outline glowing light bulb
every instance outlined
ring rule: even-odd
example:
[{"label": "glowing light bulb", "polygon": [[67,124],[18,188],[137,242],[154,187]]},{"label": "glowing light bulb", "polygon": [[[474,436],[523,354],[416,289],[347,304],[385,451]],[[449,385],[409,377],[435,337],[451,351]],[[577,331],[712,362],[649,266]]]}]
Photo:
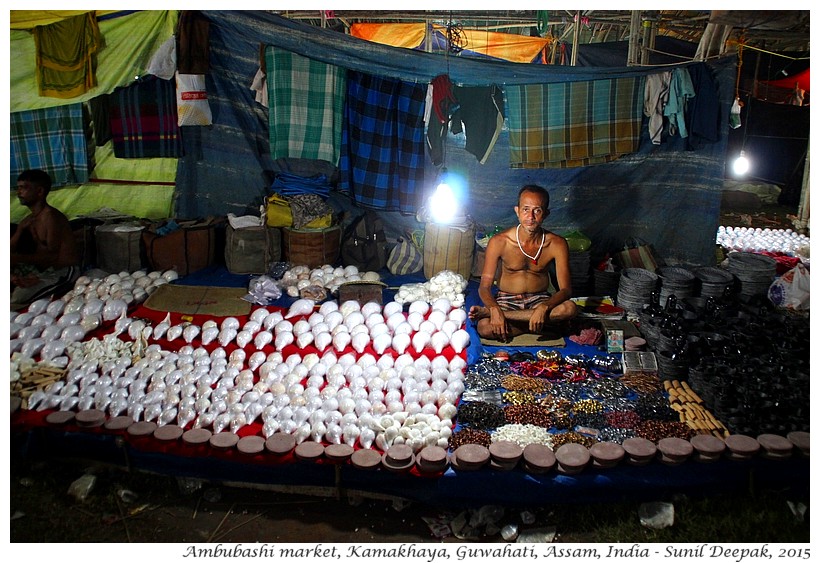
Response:
[{"label": "glowing light bulb", "polygon": [[740,154],[733,164],[733,170],[735,174],[740,175],[745,175],[748,171],[750,167],[749,159],[748,161],[743,150],[741,150]]},{"label": "glowing light bulb", "polygon": [[448,184],[443,182],[439,184],[432,196],[430,198],[430,212],[435,222],[446,224],[450,222],[456,214],[457,208],[457,202],[452,190]]}]

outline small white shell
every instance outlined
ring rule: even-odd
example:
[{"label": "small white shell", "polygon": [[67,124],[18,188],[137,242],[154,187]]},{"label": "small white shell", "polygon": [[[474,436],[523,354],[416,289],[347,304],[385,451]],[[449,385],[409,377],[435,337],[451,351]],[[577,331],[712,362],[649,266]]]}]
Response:
[{"label": "small white shell", "polygon": [[366,332],[361,332],[352,336],[351,343],[352,347],[359,353],[363,353],[364,349],[370,342],[370,335]]},{"label": "small white shell", "polygon": [[273,334],[266,330],[264,331],[259,331],[254,338],[254,344],[258,351],[260,350],[270,343],[273,339]]},{"label": "small white shell", "polygon": [[403,304],[395,301],[385,304],[382,311],[383,315],[387,318],[398,312],[403,312]]},{"label": "small white shell", "polygon": [[392,336],[387,333],[383,333],[374,337],[372,343],[374,351],[379,355],[383,354],[386,350],[392,343]]},{"label": "small white shell", "polygon": [[422,316],[426,316],[430,308],[430,304],[425,301],[421,300],[417,300],[410,303],[408,307],[408,313],[411,313],[415,311],[419,312]]},{"label": "small white shell", "polygon": [[[227,327],[223,327],[220,331],[218,335],[218,340],[221,346],[224,347],[234,340],[237,334],[237,330],[235,328]],[[238,320],[237,323],[238,326]]]},{"label": "small white shell", "polygon": [[283,316],[281,312],[275,311],[270,313],[266,316],[262,322],[262,325],[265,330],[270,330],[278,323],[283,320]]},{"label": "small white shell", "polygon": [[450,338],[450,344],[453,349],[457,354],[460,353],[469,345],[470,339],[469,333],[464,329],[457,329]]},{"label": "small white shell", "polygon": [[320,332],[314,336],[314,344],[319,351],[319,352],[323,352],[331,343],[333,338],[329,332],[325,331]]},{"label": "small white shell", "polygon": [[[170,342],[175,340],[182,335],[184,329],[183,325],[175,325],[170,327],[169,327],[166,333],[166,339]],[[209,330],[215,331],[214,335],[211,339],[218,333],[218,329],[213,328]],[[205,344],[204,337],[203,338],[203,344]]]},{"label": "small white shell", "polygon": [[238,331],[240,327],[239,321],[235,317],[229,316],[224,319],[220,325],[220,328],[223,329],[229,328]]},{"label": "small white shell", "polygon": [[245,348],[249,342],[253,339],[254,334],[244,329],[237,332],[235,339],[237,345],[241,348]]},{"label": "small white shell", "polygon": [[440,354],[444,348],[449,344],[450,340],[447,334],[441,331],[438,331],[431,335],[430,344],[437,354]]},{"label": "small white shell", "polygon": [[221,330],[216,326],[204,327],[204,324],[201,333],[201,341],[202,345],[207,345],[214,341],[213,340],[217,338]]},{"label": "small white shell", "polygon": [[400,354],[403,354],[411,343],[411,336],[406,333],[398,333],[393,336],[391,343],[393,349]]},{"label": "small white shell", "polygon": [[413,347],[416,353],[421,353],[424,348],[430,343],[431,335],[429,332],[423,331],[419,331],[414,334],[411,339]]},{"label": "small white shell", "polygon": [[185,341],[190,344],[201,332],[200,326],[192,323],[186,326],[183,330],[182,336]]}]

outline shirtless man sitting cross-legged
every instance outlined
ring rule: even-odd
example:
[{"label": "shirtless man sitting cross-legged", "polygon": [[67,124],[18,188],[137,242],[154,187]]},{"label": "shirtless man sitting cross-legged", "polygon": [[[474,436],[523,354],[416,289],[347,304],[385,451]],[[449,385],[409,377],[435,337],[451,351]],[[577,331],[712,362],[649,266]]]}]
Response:
[{"label": "shirtless man sitting cross-legged", "polygon": [[[576,305],[570,299],[572,293],[567,241],[562,237],[543,229],[541,225],[549,214],[549,194],[542,186],[526,185],[519,192],[518,204],[514,208],[520,224],[492,237],[489,241],[478,293],[485,306],[473,306],[469,312],[470,319],[477,323],[477,331],[481,337],[505,342],[523,333],[541,334],[554,331],[556,325],[573,318],[577,313]],[[553,261],[559,288],[553,295],[549,293],[549,266]],[[497,295],[493,297],[492,290],[500,260],[500,269]]]}]

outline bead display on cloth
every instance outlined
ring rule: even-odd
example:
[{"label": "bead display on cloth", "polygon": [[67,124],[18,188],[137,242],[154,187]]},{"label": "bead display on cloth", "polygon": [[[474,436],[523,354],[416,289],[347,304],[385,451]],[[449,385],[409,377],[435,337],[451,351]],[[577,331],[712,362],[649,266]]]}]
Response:
[{"label": "bead display on cloth", "polygon": [[542,240],[538,250],[534,256],[532,256],[525,252],[520,242],[519,236],[520,224],[519,224],[516,230],[516,240],[518,244],[519,248],[523,255],[532,260],[532,264],[537,264],[537,260],[542,250],[545,239],[545,232],[542,231]]}]

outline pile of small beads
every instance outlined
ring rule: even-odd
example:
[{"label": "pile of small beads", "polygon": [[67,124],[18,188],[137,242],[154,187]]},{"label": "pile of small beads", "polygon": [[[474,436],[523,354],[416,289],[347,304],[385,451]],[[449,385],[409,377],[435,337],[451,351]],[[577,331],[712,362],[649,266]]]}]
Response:
[{"label": "pile of small beads", "polygon": [[544,427],[531,424],[525,424],[511,423],[499,426],[492,435],[492,442],[503,441],[510,441],[514,442],[523,448],[530,443],[541,444],[554,449],[552,434]]},{"label": "pile of small beads", "polygon": [[492,429],[506,422],[504,411],[502,407],[486,402],[477,401],[461,403],[458,408],[457,418],[460,424],[478,429]]},{"label": "pile of small beads", "polygon": [[487,447],[491,444],[491,436],[489,432],[470,428],[464,428],[450,435],[449,444],[449,448],[453,450],[464,444],[478,444]]},{"label": "pile of small beads", "polygon": [[517,405],[508,405],[504,407],[505,420],[509,423],[528,424],[548,428],[553,425],[553,420],[548,410],[536,404],[521,404]]}]

